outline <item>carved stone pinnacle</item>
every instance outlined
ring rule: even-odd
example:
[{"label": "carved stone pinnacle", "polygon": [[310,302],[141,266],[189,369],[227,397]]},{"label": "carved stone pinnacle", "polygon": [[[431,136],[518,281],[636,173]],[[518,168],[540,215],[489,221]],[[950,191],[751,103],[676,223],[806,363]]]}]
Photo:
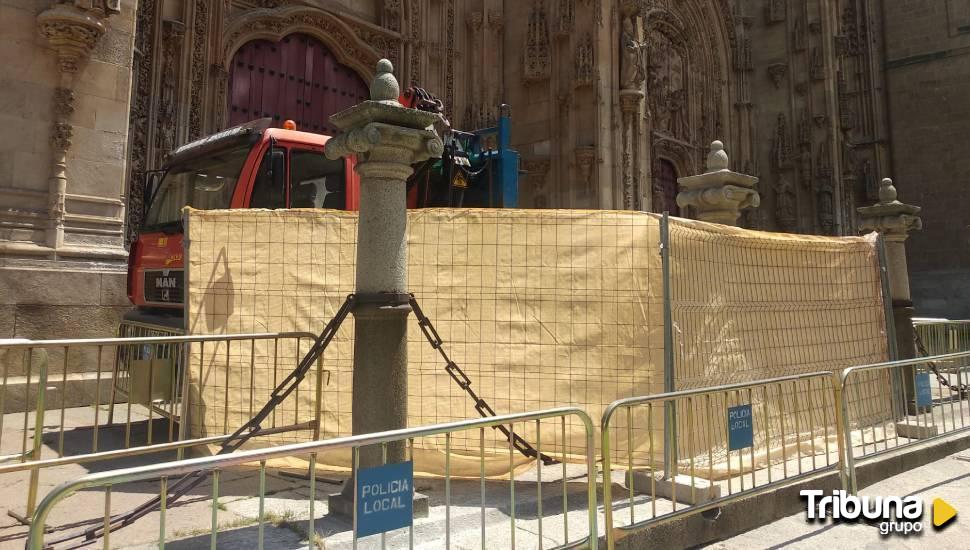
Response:
[{"label": "carved stone pinnacle", "polygon": [[699,220],[730,225],[735,225],[742,209],[760,206],[760,195],[755,188],[758,178],[729,170],[729,158],[722,141],[713,141],[707,159],[707,171],[703,174],[679,178],[680,190],[677,196],[677,204],[682,208],[693,206]]},{"label": "carved stone pinnacle", "polygon": [[398,100],[400,93],[400,88],[398,82],[393,74],[393,64],[387,59],[380,59],[377,64],[375,77],[370,85],[370,92],[371,100],[391,103],[399,105]]},{"label": "carved stone pinnacle", "polygon": [[728,169],[729,163],[729,158],[725,150],[722,142],[716,140],[711,143],[710,152],[707,157],[707,166],[708,172],[711,172]]},{"label": "carved stone pinnacle", "polygon": [[922,229],[922,219],[917,215],[921,209],[920,207],[903,203],[897,200],[898,193],[892,179],[886,178],[881,181],[879,192],[879,202],[871,206],[856,208],[861,220],[860,229],[864,231],[876,231],[882,234],[888,241],[901,242],[906,240],[910,231]]}]

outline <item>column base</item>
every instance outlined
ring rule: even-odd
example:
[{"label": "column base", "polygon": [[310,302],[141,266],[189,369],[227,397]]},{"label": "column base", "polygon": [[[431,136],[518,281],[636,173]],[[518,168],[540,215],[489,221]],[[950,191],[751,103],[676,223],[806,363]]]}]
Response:
[{"label": "column base", "polygon": [[910,439],[925,439],[937,436],[939,433],[939,428],[935,425],[918,424],[908,419],[895,424],[895,429],[898,436]]},{"label": "column base", "polygon": [[679,475],[672,479],[656,478],[653,473],[645,471],[628,471],[626,478],[627,487],[633,484],[634,492],[638,494],[650,494],[655,491],[656,496],[672,500],[676,490],[676,502],[685,504],[694,505],[704,503],[719,498],[721,494],[721,487],[706,479],[684,475]]}]

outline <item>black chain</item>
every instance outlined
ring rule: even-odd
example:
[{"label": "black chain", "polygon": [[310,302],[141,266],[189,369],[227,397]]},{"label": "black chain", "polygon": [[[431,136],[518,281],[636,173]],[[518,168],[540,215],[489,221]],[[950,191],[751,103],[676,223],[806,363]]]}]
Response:
[{"label": "black chain", "polygon": [[[926,364],[935,375],[939,383],[947,387],[952,392],[957,392],[961,399],[966,398],[970,393],[970,385],[965,383],[957,385],[951,384],[947,378],[941,373],[935,362],[927,361]],[[914,330],[914,339],[918,352],[924,357],[929,357],[931,356],[925,347],[919,332]]]},{"label": "black chain", "polygon": [[[352,293],[346,299],[335,315],[326,326],[297,367],[275,388],[267,402],[255,416],[250,419],[223,442],[217,455],[232,453],[254,436],[281,431],[276,429],[264,429],[261,425],[277,406],[283,402],[305,378],[312,366],[324,352],[346,318],[350,314],[361,297]],[[413,294],[408,294],[407,299],[418,320],[421,329],[431,346],[441,354],[446,364],[445,370],[475,402],[475,408],[482,417],[496,416],[495,411],[471,389],[471,380],[448,356],[443,348],[443,342],[431,322],[420,308]],[[132,510],[109,518],[109,527],[113,531],[126,526],[159,509],[162,501],[160,496],[152,499]],[[201,470],[187,474],[170,485],[166,500],[167,508],[206,479],[208,471]],[[91,544],[104,536],[105,525],[101,524],[47,543],[44,548],[53,548],[53,545],[71,541],[75,541],[68,549],[80,548]],[[554,459],[538,452],[526,441],[503,425],[497,427],[520,453],[529,458],[539,458],[546,465],[558,463]],[[382,300],[396,305],[401,301],[402,295],[388,295]],[[363,301],[372,302],[373,296],[365,296]]]},{"label": "black chain", "polygon": [[[300,384],[333,339],[342,323],[353,309],[357,299],[357,295],[351,294],[346,299],[335,315],[326,326],[298,365],[273,391],[270,398],[257,414],[223,441],[217,455],[232,453],[254,436],[281,431],[276,429],[263,429],[262,424],[277,406],[283,402]],[[112,517],[108,523],[112,531],[127,526],[144,516],[160,508],[162,497],[158,496],[129,511]],[[200,470],[185,475],[170,485],[166,500],[167,508],[206,479],[208,471]],[[44,548],[52,548],[54,544],[75,541],[68,549],[80,548],[91,544],[104,536],[105,526],[102,524],[49,542]]]},{"label": "black chain", "polygon": [[[438,351],[445,363],[445,370],[460,388],[465,391],[475,403],[474,407],[482,417],[498,416],[491,406],[474,391],[471,386],[471,380],[447,354],[443,346],[443,341],[428,317],[422,311],[415,297],[411,293],[409,303],[422,331],[432,348]],[[543,453],[538,453],[534,447],[517,434],[511,432],[508,427],[501,425],[493,428],[500,430],[515,449],[525,456],[531,458],[539,458],[546,465],[557,464],[556,460]]]}]

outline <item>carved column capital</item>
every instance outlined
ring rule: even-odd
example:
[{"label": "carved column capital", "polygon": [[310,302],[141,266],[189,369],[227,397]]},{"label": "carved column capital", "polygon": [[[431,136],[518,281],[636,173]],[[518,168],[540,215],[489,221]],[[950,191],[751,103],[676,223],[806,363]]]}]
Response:
[{"label": "carved column capital", "polygon": [[639,110],[641,102],[644,96],[643,92],[638,90],[621,90],[620,95],[620,104],[621,112],[626,114],[635,113]]},{"label": "carved column capital", "polygon": [[682,189],[677,196],[677,203],[681,208],[694,207],[699,220],[728,225],[736,225],[742,209],[759,207],[761,197],[755,188],[758,178],[729,170],[729,159],[721,141],[713,141],[707,160],[707,173],[677,179]]},{"label": "carved column capital", "polygon": [[344,133],[326,142],[325,153],[329,159],[335,159],[357,154],[360,162],[357,168],[364,179],[388,179],[404,181],[412,173],[411,165],[429,158],[440,157],[443,151],[443,141],[431,127],[438,117],[432,113],[403,107],[397,100],[401,88],[392,73],[392,64],[385,59],[378,62],[376,75],[370,86],[371,99],[331,116],[330,122]]},{"label": "carved column capital", "polygon": [[45,36],[57,55],[60,71],[67,74],[75,74],[81,62],[87,59],[91,51],[106,29],[104,24],[106,16],[103,10],[83,9],[71,4],[57,4],[38,15],[37,22],[41,33]]},{"label": "carved column capital", "polygon": [[904,242],[908,237],[910,231],[922,229],[922,219],[917,215],[921,209],[920,207],[903,203],[897,200],[897,191],[891,179],[886,178],[881,181],[879,192],[879,202],[871,206],[856,208],[861,218],[860,230],[869,231],[876,231],[882,234],[887,241],[896,242]]}]

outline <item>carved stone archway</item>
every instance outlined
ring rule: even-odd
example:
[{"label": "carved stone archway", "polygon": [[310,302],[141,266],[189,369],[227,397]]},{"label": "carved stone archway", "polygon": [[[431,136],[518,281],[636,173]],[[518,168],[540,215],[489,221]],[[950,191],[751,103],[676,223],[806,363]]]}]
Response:
[{"label": "carved stone archway", "polygon": [[[645,92],[649,123],[648,153],[653,170],[658,167],[658,158],[672,162],[681,177],[702,171],[708,144],[715,139],[727,140],[732,135],[730,109],[734,90],[729,84],[732,45],[735,39],[732,19],[724,19],[723,3],[693,0],[670,2],[668,7],[656,7],[647,11],[644,16],[647,47]],[[656,198],[658,190],[651,186],[651,193]]]},{"label": "carved stone archway", "polygon": [[[277,42],[289,35],[302,33],[320,40],[330,51],[338,62],[354,71],[367,83],[372,79],[377,61],[387,52],[394,49],[394,36],[385,36],[372,29],[355,29],[342,19],[328,12],[303,6],[289,6],[273,9],[261,9],[249,11],[228,23],[221,40],[220,55],[213,70],[215,96],[213,100],[213,125],[215,129],[224,128],[227,118],[228,68],[237,50],[250,41],[260,39]],[[370,43],[363,41],[362,36],[367,36]]]}]

